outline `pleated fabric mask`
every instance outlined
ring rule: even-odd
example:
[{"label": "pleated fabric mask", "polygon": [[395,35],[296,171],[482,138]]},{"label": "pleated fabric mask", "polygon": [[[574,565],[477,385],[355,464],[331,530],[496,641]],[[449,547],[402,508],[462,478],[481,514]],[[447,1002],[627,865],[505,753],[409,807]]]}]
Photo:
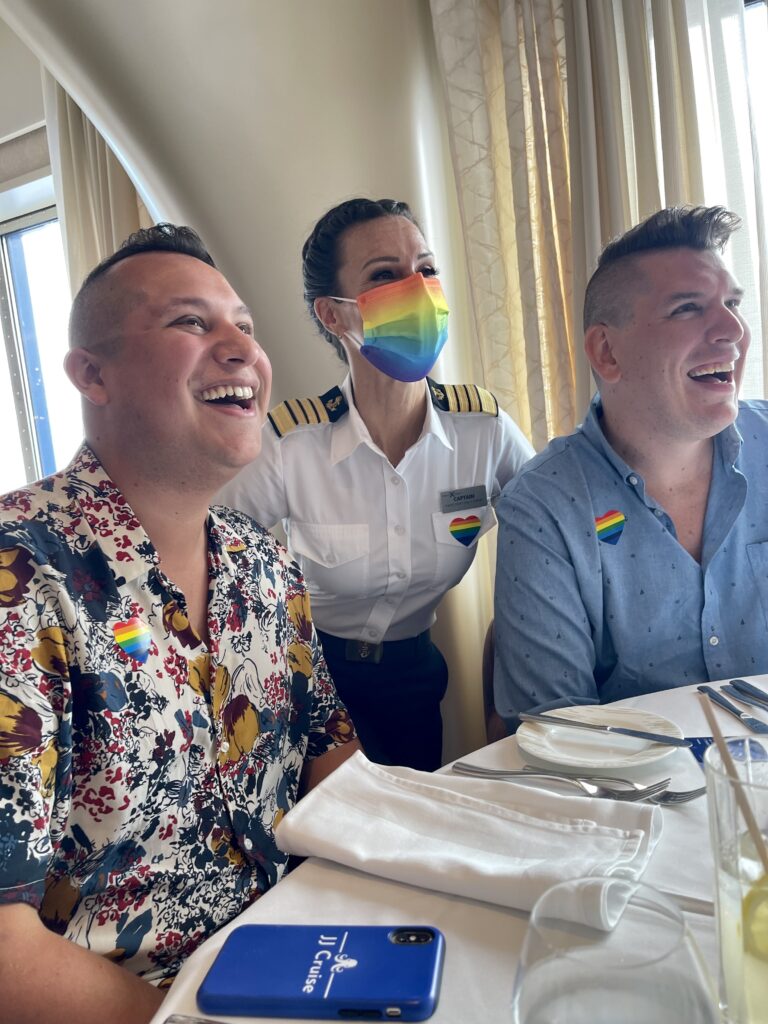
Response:
[{"label": "pleated fabric mask", "polygon": [[357,302],[363,321],[363,340],[353,332],[347,332],[360,346],[362,355],[380,371],[397,380],[411,382],[423,379],[432,368],[447,340],[447,325],[449,309],[438,278],[425,276],[417,272],[403,279],[387,283],[362,293],[355,300],[336,297],[338,301]]}]

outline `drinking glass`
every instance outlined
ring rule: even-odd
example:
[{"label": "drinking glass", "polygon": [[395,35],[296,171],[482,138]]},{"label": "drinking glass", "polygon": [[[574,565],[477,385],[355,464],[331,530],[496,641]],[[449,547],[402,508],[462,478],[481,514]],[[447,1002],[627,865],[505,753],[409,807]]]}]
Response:
[{"label": "drinking glass", "polygon": [[533,907],[514,983],[513,1024],[634,1024],[717,1024],[719,1019],[713,986],[678,907],[652,887],[624,878],[590,878],[565,881],[544,893]]},{"label": "drinking glass", "polygon": [[720,1002],[723,1019],[731,1024],[768,1024],[768,880],[754,838],[750,833],[737,800],[736,785],[740,786],[750,806],[764,843],[768,843],[768,751],[765,744],[751,737],[726,740],[738,777],[738,784],[729,777],[716,745],[709,747],[704,757],[712,846],[715,864],[715,885],[719,940],[719,980]]}]

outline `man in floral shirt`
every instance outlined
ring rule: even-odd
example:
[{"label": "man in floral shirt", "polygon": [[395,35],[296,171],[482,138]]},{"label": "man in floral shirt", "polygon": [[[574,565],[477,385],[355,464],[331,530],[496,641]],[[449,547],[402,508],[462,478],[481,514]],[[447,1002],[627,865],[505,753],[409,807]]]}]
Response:
[{"label": "man in floral shirt", "polygon": [[4,1018],[13,1021],[144,1022],[154,1015],[166,984],[194,948],[281,878],[285,860],[273,841],[275,827],[297,798],[359,747],[352,724],[336,695],[317,642],[301,572],[272,537],[243,514],[208,506],[213,494],[258,454],[271,381],[270,363],[253,336],[252,318],[191,231],[166,225],[138,233],[90,275],[73,304],[66,372],[83,396],[86,441],[67,470],[0,499],[0,987]]}]

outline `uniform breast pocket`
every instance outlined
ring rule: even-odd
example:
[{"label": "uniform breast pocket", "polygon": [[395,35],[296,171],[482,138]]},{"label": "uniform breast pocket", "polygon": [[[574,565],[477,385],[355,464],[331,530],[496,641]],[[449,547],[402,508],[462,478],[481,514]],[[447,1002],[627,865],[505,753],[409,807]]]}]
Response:
[{"label": "uniform breast pocket", "polygon": [[450,513],[434,512],[432,516],[434,533],[436,544],[436,578],[444,582],[448,588],[456,584],[468,569],[474,557],[478,540],[496,524],[495,514],[491,506],[487,505],[476,509],[469,509],[461,513]]},{"label": "uniform breast pocket", "polygon": [[290,521],[288,535],[288,547],[299,563],[313,593],[323,593],[327,595],[351,596],[368,594],[370,570],[370,541],[368,524],[318,524]]}]

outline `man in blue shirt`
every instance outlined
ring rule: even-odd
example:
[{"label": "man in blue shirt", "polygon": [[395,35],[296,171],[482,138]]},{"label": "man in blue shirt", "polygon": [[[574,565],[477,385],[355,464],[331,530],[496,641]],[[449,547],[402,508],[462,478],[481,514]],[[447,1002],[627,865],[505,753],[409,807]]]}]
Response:
[{"label": "man in blue shirt", "polygon": [[750,332],[739,310],[742,292],[720,255],[740,218],[718,206],[661,210],[607,246],[587,287],[584,318],[585,350],[600,388],[582,425],[572,435],[555,439],[509,483],[500,498],[495,620],[496,654],[494,686],[497,711],[511,728],[519,711],[612,701],[678,685],[768,671],[768,402],[737,402]]}]

